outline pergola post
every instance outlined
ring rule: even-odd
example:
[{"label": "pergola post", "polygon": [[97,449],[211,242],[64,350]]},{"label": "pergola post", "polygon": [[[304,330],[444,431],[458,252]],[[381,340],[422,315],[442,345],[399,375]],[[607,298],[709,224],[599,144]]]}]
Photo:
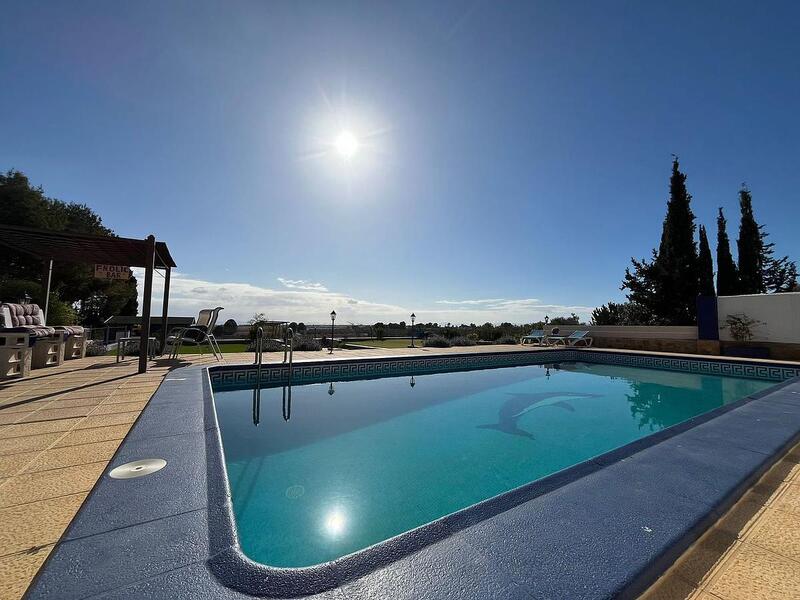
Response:
[{"label": "pergola post", "polygon": [[45,326],[47,323],[49,307],[50,292],[52,276],[53,264],[53,258],[50,258],[47,279],[46,292],[44,312],[43,319]]},{"label": "pergola post", "polygon": [[151,305],[152,289],[155,254],[155,237],[151,235],[146,238],[145,280],[142,316],[142,322],[139,355],[139,364],[138,373],[145,373],[147,370],[147,366],[149,355],[150,322],[151,314]]},{"label": "pergola post", "polygon": [[160,353],[163,355],[165,351],[167,338],[169,329],[168,326],[168,307],[169,303],[170,281],[171,268],[166,265],[165,272],[165,278],[162,309],[162,329]]}]

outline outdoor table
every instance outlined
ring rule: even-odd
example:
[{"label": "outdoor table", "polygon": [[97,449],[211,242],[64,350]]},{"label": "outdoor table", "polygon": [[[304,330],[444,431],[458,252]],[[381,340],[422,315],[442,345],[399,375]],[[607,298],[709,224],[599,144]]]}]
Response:
[{"label": "outdoor table", "polygon": [[[121,358],[124,358],[126,353],[126,348],[129,343],[134,342],[139,343],[141,338],[138,336],[133,337],[122,337],[118,339],[116,359],[116,362],[119,362]],[[148,358],[155,358],[157,338],[155,337],[148,337]]]}]

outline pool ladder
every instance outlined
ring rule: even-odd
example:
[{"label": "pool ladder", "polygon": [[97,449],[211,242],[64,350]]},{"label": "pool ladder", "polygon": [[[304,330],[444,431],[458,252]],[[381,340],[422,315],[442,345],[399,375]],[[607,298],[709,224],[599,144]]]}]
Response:
[{"label": "pool ladder", "polygon": [[[288,327],[285,331],[284,338],[284,354],[283,363],[286,364],[288,359],[287,383],[283,386],[282,403],[282,414],[285,421],[289,420],[291,416],[291,403],[293,364],[293,341],[294,333],[292,328]],[[256,386],[253,391],[253,421],[256,426],[260,421],[260,411],[261,373],[263,361],[263,338],[264,336],[263,327],[258,327],[256,331],[256,350],[255,363],[257,366],[257,377]]]}]

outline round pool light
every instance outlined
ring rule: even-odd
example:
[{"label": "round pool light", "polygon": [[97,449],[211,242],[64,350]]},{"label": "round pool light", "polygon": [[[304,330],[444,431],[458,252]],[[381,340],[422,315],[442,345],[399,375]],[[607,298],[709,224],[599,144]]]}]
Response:
[{"label": "round pool light", "polygon": [[153,458],[134,461],[116,467],[109,472],[109,477],[116,479],[129,479],[136,478],[151,474],[160,470],[168,463],[164,460],[159,458]]}]

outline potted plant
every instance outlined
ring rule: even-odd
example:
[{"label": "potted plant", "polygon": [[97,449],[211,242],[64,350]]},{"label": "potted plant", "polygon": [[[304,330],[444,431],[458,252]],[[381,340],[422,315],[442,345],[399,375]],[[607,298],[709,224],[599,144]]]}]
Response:
[{"label": "potted plant", "polygon": [[723,350],[723,354],[731,356],[736,356],[752,358],[769,358],[769,347],[756,346],[750,345],[754,335],[753,327],[764,323],[750,317],[744,313],[728,315],[722,328],[728,330],[732,338],[740,345],[736,346],[730,346],[726,345]]}]

